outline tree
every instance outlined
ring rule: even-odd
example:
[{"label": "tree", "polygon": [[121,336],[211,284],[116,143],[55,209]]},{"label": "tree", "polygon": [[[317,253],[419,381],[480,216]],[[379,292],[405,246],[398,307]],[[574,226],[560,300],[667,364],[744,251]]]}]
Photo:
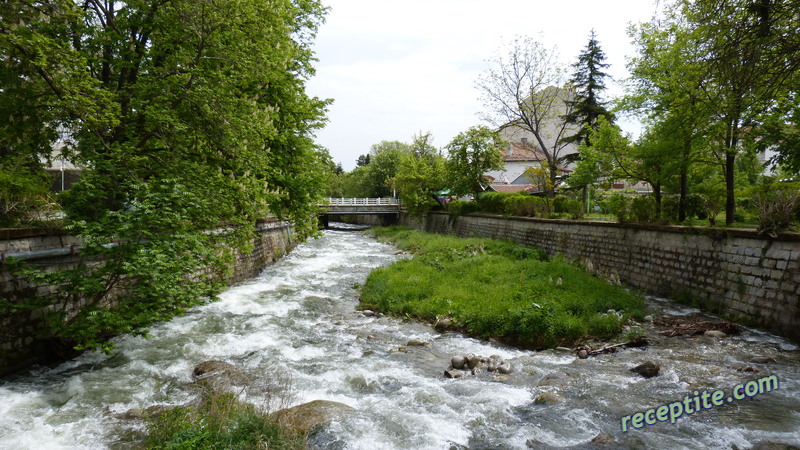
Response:
[{"label": "tree", "polygon": [[577,62],[572,65],[574,72],[569,82],[574,90],[574,99],[566,101],[571,107],[571,113],[563,117],[565,121],[576,126],[579,130],[574,134],[563,138],[564,142],[579,144],[583,143],[588,144],[588,138],[589,130],[597,128],[597,121],[600,116],[605,117],[609,122],[613,122],[613,115],[606,107],[602,99],[602,93],[606,89],[605,80],[609,75],[602,71],[610,66],[605,63],[605,54],[597,41],[595,31],[591,30],[588,44],[578,57]]},{"label": "tree", "polygon": [[760,115],[774,107],[776,100],[797,73],[800,66],[800,61],[794,56],[800,43],[797,31],[800,21],[797,12],[797,0],[738,0],[726,2],[715,0],[703,0],[699,1],[681,0],[680,9],[686,20],[686,27],[694,40],[694,44],[706,53],[703,64],[708,81],[705,86],[706,102],[715,121],[715,136],[724,159],[726,196],[726,223],[733,224],[735,212],[735,186],[736,159],[743,135],[756,129]]},{"label": "tree", "polygon": [[393,188],[391,185],[393,179],[397,173],[401,159],[411,151],[408,144],[398,141],[383,141],[372,146],[370,154],[370,162],[366,167],[365,179],[369,194],[369,197],[388,197],[393,196]]},{"label": "tree", "polygon": [[432,137],[430,133],[421,133],[413,137],[410,152],[402,156],[397,173],[393,180],[405,208],[411,215],[421,217],[432,208],[440,204],[437,193],[445,187],[446,171],[446,160],[431,143]]},{"label": "tree", "polygon": [[358,167],[362,167],[368,165],[370,162],[370,154],[361,154],[357,159],[356,166]]},{"label": "tree", "polygon": [[563,165],[564,150],[570,144],[563,139],[576,131],[564,118],[572,114],[573,106],[570,102],[573,91],[561,87],[564,83],[563,69],[558,63],[555,51],[546,49],[539,43],[529,38],[516,38],[507,50],[507,55],[498,55],[489,61],[489,69],[478,79],[477,86],[481,92],[484,103],[488,111],[484,118],[498,127],[516,127],[533,135],[539,150],[544,154],[552,183],[556,184],[558,171]]},{"label": "tree", "polygon": [[484,173],[491,170],[504,170],[504,163],[502,158],[503,150],[508,144],[502,140],[497,131],[492,130],[485,126],[475,126],[465,132],[459,133],[446,147],[448,152],[447,167],[450,188],[453,194],[459,196],[469,194],[479,194],[483,189],[483,185],[487,184],[484,178]]},{"label": "tree", "polygon": [[[45,299],[53,303],[81,300],[86,306],[74,317],[55,312],[54,333],[80,348],[111,348],[104,338],[119,332],[143,333],[144,327],[197,303],[215,292],[234,248],[247,248],[257,220],[269,212],[292,223],[299,238],[316,230],[316,206],[323,186],[328,154],[313,143],[313,132],[323,124],[327,101],[307,96],[305,82],[313,75],[311,41],[326,11],[319,2],[282,0],[266,3],[255,0],[217,2],[134,0],[129,2],[49,0],[34,2],[11,0],[0,4],[0,77],[12,87],[0,89],[0,112],[12,125],[0,128],[0,143],[15,152],[43,154],[54,140],[54,130],[66,130],[69,145],[63,150],[71,159],[87,168],[78,184],[63,198],[70,222],[69,230],[86,239],[85,259],[74,270],[50,273],[51,284],[61,285],[60,298]],[[22,129],[32,137],[27,150],[14,143]],[[207,233],[223,225],[231,226],[228,233]],[[91,263],[94,256],[105,258],[105,265]]]}]

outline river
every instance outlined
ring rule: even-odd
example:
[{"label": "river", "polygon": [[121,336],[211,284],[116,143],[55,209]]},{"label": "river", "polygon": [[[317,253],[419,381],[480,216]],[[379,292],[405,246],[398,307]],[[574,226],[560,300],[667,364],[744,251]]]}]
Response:
[{"label": "river", "polygon": [[[124,336],[116,339],[118,350],[112,357],[91,352],[51,368],[40,367],[0,381],[0,449],[128,448],[134,445],[136,426],[117,417],[129,409],[188,402],[195,394],[188,386],[194,365],[207,360],[224,360],[264,377],[290,379],[294,389],[293,405],[321,398],[351,405],[357,413],[312,435],[308,445],[313,448],[371,449],[482,449],[590,447],[590,440],[604,432],[621,448],[750,448],[759,443],[776,442],[800,446],[800,353],[797,347],[775,335],[749,330],[739,336],[722,339],[706,337],[660,337],[649,327],[652,346],[583,359],[562,351],[528,352],[465,337],[455,333],[438,333],[427,325],[385,317],[365,315],[357,311],[357,287],[372,268],[400,259],[394,248],[352,231],[326,231],[323,237],[301,245],[257,277],[225,290],[218,301],[192,310],[186,315],[152,327],[149,338]],[[695,391],[731,390],[738,385],[775,374],[780,389],[692,414],[621,433],[621,418],[681,400]],[[449,379],[442,376],[452,356],[468,354],[500,356],[513,364],[514,372],[505,378],[486,376]],[[662,299],[649,299],[653,315],[684,315],[697,312]],[[646,360],[657,361],[663,367],[659,376],[646,379],[628,370]],[[430,343],[427,347],[406,346],[412,338]]]}]

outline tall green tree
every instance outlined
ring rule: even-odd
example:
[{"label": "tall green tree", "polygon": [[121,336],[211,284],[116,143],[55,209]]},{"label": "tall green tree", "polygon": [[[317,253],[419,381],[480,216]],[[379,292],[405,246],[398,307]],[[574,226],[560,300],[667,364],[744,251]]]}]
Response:
[{"label": "tall green tree", "polygon": [[706,53],[703,64],[708,82],[705,86],[707,95],[706,102],[710,106],[715,123],[713,135],[717,139],[719,151],[724,159],[726,195],[726,223],[734,223],[736,158],[740,151],[743,135],[757,131],[759,115],[775,106],[776,100],[800,68],[800,61],[795,57],[800,40],[796,31],[800,23],[797,12],[799,3],[795,0],[736,0],[732,1],[712,0],[681,0],[679,4],[686,21],[686,26],[696,45]]},{"label": "tall green tree", "polygon": [[458,134],[446,147],[448,153],[447,164],[449,183],[452,193],[458,196],[469,194],[478,194],[483,191],[483,186],[487,183],[483,176],[487,171],[504,169],[504,164],[502,156],[507,143],[502,139],[497,131],[492,130],[485,126],[477,126]]},{"label": "tall green tree", "polygon": [[409,213],[415,216],[422,216],[435,206],[440,205],[437,193],[445,187],[446,181],[446,160],[432,144],[432,135],[428,133],[421,133],[414,136],[411,145],[411,151],[402,157],[398,171],[393,181],[397,189],[404,206]]},{"label": "tall green tree", "polygon": [[[674,164],[670,164],[678,178],[679,193],[678,220],[683,221],[686,217],[686,200],[689,193],[689,174],[695,164],[710,164],[714,162],[708,137],[712,132],[710,128],[713,121],[707,100],[707,85],[709,81],[703,60],[705,53],[687,27],[685,18],[675,9],[668,9],[664,17],[657,21],[642,24],[629,30],[637,49],[637,54],[631,61],[629,67],[632,75],[629,81],[627,95],[619,101],[620,109],[636,112],[647,126],[646,141],[650,149],[662,147],[656,142],[661,141],[673,155]],[[660,176],[664,185],[669,181],[663,178],[663,172]],[[668,66],[673,70],[663,70]]]},{"label": "tall green tree", "polygon": [[563,138],[564,142],[578,144],[583,143],[588,144],[589,130],[597,128],[597,121],[600,116],[605,117],[608,121],[613,122],[613,115],[607,108],[602,96],[606,88],[606,79],[610,77],[604,70],[610,66],[605,61],[606,57],[597,39],[593,28],[590,34],[589,40],[583,51],[579,54],[578,59],[572,66],[574,71],[569,81],[574,91],[574,98],[566,102],[572,106],[570,113],[563,118],[568,122],[577,126],[579,130],[574,134]]},{"label": "tall green tree", "polygon": [[[75,270],[51,274],[53,283],[63,286],[59,299],[42,299],[54,303],[81,300],[87,305],[76,315],[53,317],[54,332],[79,348],[110,347],[102,338],[120,332],[142,333],[146,325],[180,311],[213,293],[231,255],[227,248],[246,248],[257,219],[269,213],[290,221],[300,237],[314,232],[317,201],[323,186],[328,154],[313,143],[313,131],[322,125],[327,102],[305,94],[306,81],[313,75],[311,42],[326,11],[318,1],[280,0],[276,1],[112,0],[47,0],[36,2],[13,0],[0,3],[0,77],[12,87],[0,89],[0,113],[13,119],[10,126],[0,127],[0,146],[11,142],[11,152],[42,153],[53,143],[53,130],[63,129],[69,136],[66,154],[86,169],[80,181],[64,199],[71,231],[87,239],[86,258]],[[22,130],[35,138],[27,149],[13,142]],[[207,233],[221,225],[232,226],[227,233]],[[92,263],[93,255],[105,258],[103,266]]]},{"label": "tall green tree", "polygon": [[394,195],[394,191],[393,180],[398,171],[401,159],[411,151],[409,144],[399,141],[383,141],[372,146],[368,165],[364,166],[366,170],[365,175],[365,181],[367,185],[369,197],[389,197]]}]

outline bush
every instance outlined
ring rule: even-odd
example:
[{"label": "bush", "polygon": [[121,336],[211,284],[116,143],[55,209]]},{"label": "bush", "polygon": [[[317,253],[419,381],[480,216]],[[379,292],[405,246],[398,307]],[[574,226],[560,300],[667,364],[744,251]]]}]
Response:
[{"label": "bush", "polygon": [[479,211],[479,205],[475,202],[458,200],[454,200],[447,204],[447,212],[452,216],[458,216],[467,214]]},{"label": "bush", "polygon": [[515,194],[495,192],[486,192],[479,195],[477,202],[481,211],[486,213],[505,214],[505,199]]},{"label": "bush", "polygon": [[755,203],[759,219],[759,232],[763,234],[768,234],[774,237],[777,233],[791,229],[793,222],[798,221],[798,214],[800,214],[800,191],[797,186],[787,185],[778,185],[767,189],[756,197]]},{"label": "bush", "polygon": [[8,169],[0,164],[0,227],[13,227],[22,225],[34,219],[35,214],[46,209],[50,203],[50,196],[49,191],[50,181],[44,173],[27,173],[19,168]]},{"label": "bush", "polygon": [[552,207],[555,213],[564,213],[568,212],[567,207],[568,203],[571,199],[569,197],[562,195],[558,195],[553,198]]},{"label": "bush", "polygon": [[631,217],[631,201],[625,194],[614,194],[605,199],[605,209],[615,216],[620,223],[624,223],[629,221]]},{"label": "bush", "polygon": [[638,196],[633,199],[630,205],[631,215],[634,221],[647,223],[654,222],[657,218],[656,209],[656,201],[651,195],[644,195],[642,196]]},{"label": "bush", "polygon": [[506,214],[530,217],[545,217],[549,211],[547,200],[543,198],[535,196],[531,196],[526,194],[518,194],[506,198],[504,202]]}]

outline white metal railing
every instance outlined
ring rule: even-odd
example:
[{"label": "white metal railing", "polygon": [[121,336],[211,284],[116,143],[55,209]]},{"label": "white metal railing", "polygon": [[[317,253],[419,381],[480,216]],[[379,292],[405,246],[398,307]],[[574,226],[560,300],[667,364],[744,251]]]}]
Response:
[{"label": "white metal railing", "polygon": [[343,198],[324,198],[323,205],[359,206],[394,206],[399,205],[399,199],[395,198]]}]

